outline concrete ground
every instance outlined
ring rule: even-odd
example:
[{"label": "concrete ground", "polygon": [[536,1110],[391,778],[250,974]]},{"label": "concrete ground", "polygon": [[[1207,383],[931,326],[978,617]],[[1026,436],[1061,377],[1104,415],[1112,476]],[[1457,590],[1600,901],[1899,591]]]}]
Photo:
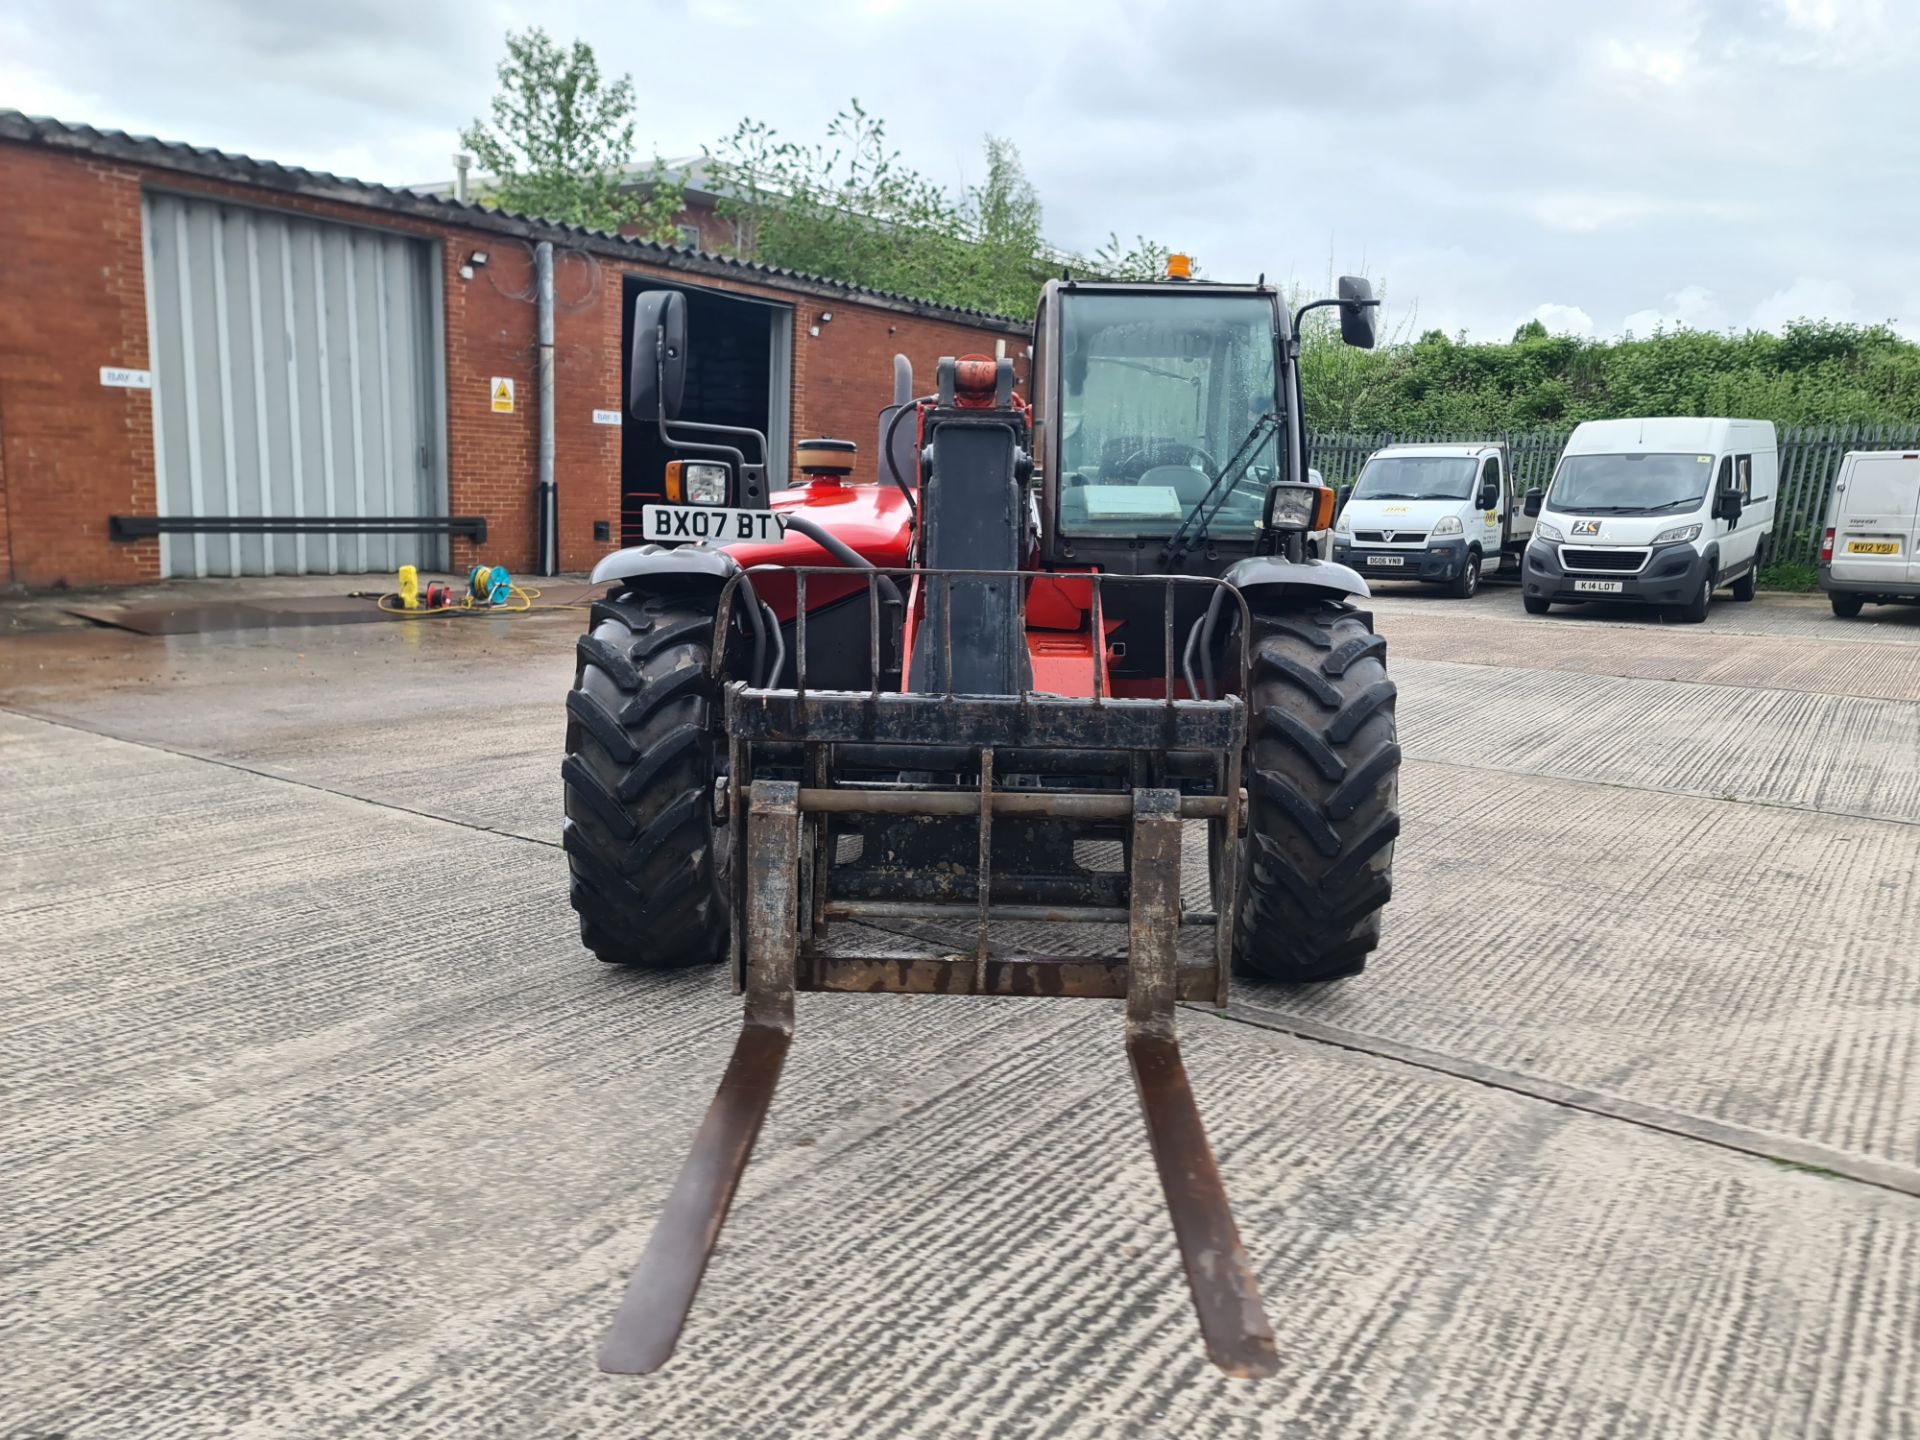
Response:
[{"label": "concrete ground", "polygon": [[1114,1004],[805,995],[784,1083],[676,1360],[644,1380],[601,1376],[591,1356],[722,1069],[739,1017],[722,976],[624,974],[578,948],[557,841],[562,712],[578,612],[153,638],[29,623],[0,638],[0,1057],[5,1083],[0,1435],[141,1436],[1920,1436],[1920,609],[1835,622],[1816,598],[1717,604],[1704,627],[1597,608],[1531,619],[1495,584],[1472,603],[1396,587],[1372,602],[1399,685],[1405,824],[1385,945],[1364,976],[1306,992],[1243,983],[1229,1012],[1182,1011],[1189,1066],[1286,1361],[1279,1380],[1231,1382],[1204,1360],[1127,1073]]}]

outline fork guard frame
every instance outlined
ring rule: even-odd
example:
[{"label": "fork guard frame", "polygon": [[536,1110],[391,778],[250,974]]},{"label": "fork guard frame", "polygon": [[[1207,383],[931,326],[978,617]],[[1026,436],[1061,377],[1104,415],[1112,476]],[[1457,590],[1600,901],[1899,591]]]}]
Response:
[{"label": "fork guard frame", "polygon": [[[1275,1342],[1200,1119],[1176,1038],[1174,1009],[1181,1000],[1225,1002],[1239,883],[1237,842],[1213,845],[1217,913],[1182,913],[1180,878],[1182,820],[1206,818],[1217,841],[1239,837],[1249,627],[1238,591],[1204,577],[1109,577],[1166,585],[1164,632],[1169,694],[1161,700],[1111,699],[1096,678],[1094,698],[898,694],[880,690],[877,571],[866,583],[874,617],[872,684],[865,693],[806,689],[804,574],[796,573],[796,687],[777,691],[736,682],[725,687],[731,782],[726,797],[735,838],[733,959],[746,1017],[731,1060],[599,1354],[601,1369],[650,1374],[669,1360],[772,1098],[793,1033],[795,992],[1039,995],[1124,999],[1130,1065],[1205,1344],[1214,1363],[1230,1375],[1255,1378],[1278,1372]],[[830,901],[826,881],[833,862],[830,817],[849,814],[973,818],[978,829],[976,896],[972,905]],[[1125,826],[1130,843],[1125,906],[1007,907],[993,904],[993,820],[1019,817]],[[1216,585],[1241,606],[1238,694],[1204,702],[1173,697],[1174,584]],[[978,788],[920,789],[835,783],[833,751],[842,744],[896,746],[904,756],[923,744],[977,751]],[[817,943],[831,919],[857,919],[878,903],[893,917],[975,921],[972,951],[900,955],[826,954]],[[995,746],[1127,754],[1136,783],[1131,790],[995,789]],[[1127,957],[991,954],[988,933],[995,917],[1126,924]],[[1151,781],[1152,758],[1172,748],[1220,756],[1218,794],[1187,794]],[[1176,944],[1183,923],[1213,929],[1210,964],[1182,968]],[[755,751],[777,746],[787,770],[799,745],[801,779],[757,776]],[[1031,572],[896,571],[922,587],[928,575],[1028,576]],[[725,590],[715,624],[723,635],[738,577]],[[1092,590],[1092,625],[1100,633],[1100,583]]]}]

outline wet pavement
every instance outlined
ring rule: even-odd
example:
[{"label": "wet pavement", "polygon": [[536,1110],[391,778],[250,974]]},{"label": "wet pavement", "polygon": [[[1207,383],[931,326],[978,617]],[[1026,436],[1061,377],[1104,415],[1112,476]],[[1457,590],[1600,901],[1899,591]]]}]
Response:
[{"label": "wet pavement", "polygon": [[1116,1004],[803,995],[794,1056],[678,1356],[654,1378],[603,1377],[591,1356],[725,1061],[739,1013],[720,975],[630,975],[601,967],[577,945],[558,846],[560,753],[578,612],[153,637],[51,624],[0,632],[0,930],[6,1107],[0,1431],[98,1436],[1537,1436],[1915,1436],[1920,1386],[1920,609],[1835,622],[1817,597],[1717,603],[1703,627],[1592,607],[1535,619],[1497,585],[1470,603],[1398,587],[1373,602],[1400,687],[1404,826],[1385,945],[1363,977],[1307,991],[1241,984],[1230,1012],[1181,1011],[1189,1066],[1286,1361],[1277,1381],[1232,1382],[1202,1354],[1125,1065]]}]

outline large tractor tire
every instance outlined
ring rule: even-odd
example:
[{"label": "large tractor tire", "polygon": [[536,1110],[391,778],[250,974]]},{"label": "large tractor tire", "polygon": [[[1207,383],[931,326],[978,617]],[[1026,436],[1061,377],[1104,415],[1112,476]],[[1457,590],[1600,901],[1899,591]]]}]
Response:
[{"label": "large tractor tire", "polygon": [[709,671],[715,613],[712,596],[624,594],[593,605],[589,631],[578,643],[575,687],[567,697],[564,846],[571,871],[570,901],[579,914],[582,943],[603,961],[658,970],[716,963],[728,954],[727,872],[730,856],[726,827],[715,822],[713,794],[717,747],[709,722],[714,701]]},{"label": "large tractor tire", "polygon": [[1243,897],[1235,939],[1235,970],[1244,975],[1286,982],[1324,981],[1358,973],[1380,938],[1381,912],[1391,893],[1391,861],[1398,828],[1397,781],[1401,752],[1395,734],[1395,686],[1386,678],[1384,638],[1372,633],[1370,618],[1344,603],[1316,602],[1289,610],[1255,614],[1248,712],[1252,741],[1246,776],[1248,829]]}]

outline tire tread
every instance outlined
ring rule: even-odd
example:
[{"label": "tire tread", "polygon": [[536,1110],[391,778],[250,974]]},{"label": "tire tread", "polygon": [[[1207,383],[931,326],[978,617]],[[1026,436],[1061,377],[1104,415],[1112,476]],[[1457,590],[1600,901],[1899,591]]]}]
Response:
[{"label": "tire tread", "polygon": [[567,756],[561,765],[567,806],[562,839],[570,870],[570,901],[580,917],[581,942],[605,962],[660,969],[717,963],[729,949],[723,847],[710,810],[714,757],[709,669],[714,613],[711,595],[649,596],[628,591],[593,604],[589,632],[578,640],[575,688],[568,694]]},{"label": "tire tread", "polygon": [[1380,940],[1382,910],[1391,895],[1391,849],[1398,834],[1397,781],[1401,755],[1395,730],[1396,689],[1385,673],[1386,638],[1372,633],[1370,616],[1342,602],[1316,600],[1299,609],[1255,615],[1254,673],[1248,703],[1253,725],[1249,765],[1247,862],[1234,945],[1236,971],[1266,979],[1297,982],[1329,980],[1358,972]]}]

